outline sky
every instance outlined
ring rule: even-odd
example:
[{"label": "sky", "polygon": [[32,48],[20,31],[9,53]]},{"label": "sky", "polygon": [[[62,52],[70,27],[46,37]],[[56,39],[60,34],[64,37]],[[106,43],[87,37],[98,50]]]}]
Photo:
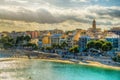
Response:
[{"label": "sky", "polygon": [[[52,29],[57,28],[65,30],[70,30],[78,28],[86,29],[90,27],[92,27],[92,23],[93,19],[96,19],[97,27],[104,29],[108,29],[112,27],[120,27],[120,1],[118,0],[0,0],[0,25],[1,23],[3,28],[5,26],[5,28],[9,27],[8,23],[11,23],[12,21],[12,26],[16,27],[15,25],[15,21],[22,21],[21,25],[17,27],[24,27],[31,25],[32,29],[35,27],[37,27],[42,30],[47,29]],[[2,23],[4,20],[4,24]],[[7,27],[4,25],[8,25]]]}]

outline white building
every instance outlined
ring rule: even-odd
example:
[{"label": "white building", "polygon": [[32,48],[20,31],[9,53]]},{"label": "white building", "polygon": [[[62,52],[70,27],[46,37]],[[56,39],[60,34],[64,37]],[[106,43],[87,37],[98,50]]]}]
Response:
[{"label": "white building", "polygon": [[72,35],[68,35],[67,39],[67,43],[69,48],[73,47],[74,43],[73,38],[74,35],[70,34]]}]

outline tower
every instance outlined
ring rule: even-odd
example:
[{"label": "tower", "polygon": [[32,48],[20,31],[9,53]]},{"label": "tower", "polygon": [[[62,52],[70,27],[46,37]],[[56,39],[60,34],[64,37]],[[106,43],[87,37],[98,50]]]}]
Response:
[{"label": "tower", "polygon": [[94,18],[92,26],[95,31],[96,28],[96,22]]},{"label": "tower", "polygon": [[96,22],[94,18],[92,25],[94,38],[97,39],[98,38],[96,26]]}]

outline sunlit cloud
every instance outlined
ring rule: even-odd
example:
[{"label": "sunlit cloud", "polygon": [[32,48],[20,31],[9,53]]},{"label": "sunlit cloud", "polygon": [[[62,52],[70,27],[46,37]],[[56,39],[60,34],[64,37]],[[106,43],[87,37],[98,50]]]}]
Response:
[{"label": "sunlit cloud", "polygon": [[[64,22],[70,24],[69,21],[72,21],[81,24],[83,24],[79,26],[86,26],[91,27],[92,20],[95,19],[96,19],[98,25],[102,28],[106,26],[107,27],[109,27],[120,26],[120,6],[118,6],[118,1],[120,0],[114,0],[114,5],[113,2],[110,0],[100,0],[104,2],[105,3],[100,3],[100,1],[98,0],[0,0],[0,19],[3,19],[17,21],[34,22],[40,24],[58,24],[62,26]],[[79,25],[74,24],[74,28],[70,27],[73,28],[71,29],[78,28],[78,26]],[[107,3],[110,3],[111,1],[111,5],[107,5]],[[53,28],[58,25],[53,25],[55,26],[50,28],[52,28]],[[67,25],[67,27],[70,26],[71,25]],[[50,27],[50,25],[46,25],[48,26]],[[66,28],[66,27],[62,27],[65,28]],[[116,6],[115,4],[116,2]]]}]

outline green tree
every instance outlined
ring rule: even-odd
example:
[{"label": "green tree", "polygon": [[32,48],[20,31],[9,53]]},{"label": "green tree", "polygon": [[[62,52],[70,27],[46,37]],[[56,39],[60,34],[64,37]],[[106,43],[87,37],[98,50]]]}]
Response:
[{"label": "green tree", "polygon": [[31,40],[31,37],[27,35],[25,37],[24,35],[24,40],[28,42]]},{"label": "green tree", "polygon": [[112,47],[112,43],[110,42],[106,42],[106,45],[109,46],[109,50],[110,50],[114,47]]},{"label": "green tree", "polygon": [[70,47],[69,52],[74,53],[74,49],[72,47],[71,49]]},{"label": "green tree", "polygon": [[120,54],[117,54],[116,59],[116,61],[120,62]]},{"label": "green tree", "polygon": [[52,47],[46,47],[46,50],[52,50]]},{"label": "green tree", "polygon": [[110,51],[112,48],[112,44],[109,42],[105,42],[102,46],[102,50],[105,51]]},{"label": "green tree", "polygon": [[24,46],[28,46],[29,44],[30,39],[31,41],[31,37],[27,35],[25,36],[18,36],[16,39],[16,46],[21,46],[19,47]]},{"label": "green tree", "polygon": [[93,48],[100,50],[106,51],[110,51],[112,48],[112,44],[110,42],[101,40],[92,40],[87,43],[87,47],[88,49]]},{"label": "green tree", "polygon": [[109,46],[108,46],[105,44],[102,45],[102,50],[105,51],[109,51]]},{"label": "green tree", "polygon": [[119,53],[113,58],[111,59],[115,60],[113,61],[120,62],[120,53]]},{"label": "green tree", "polygon": [[79,47],[78,46],[74,46],[68,50],[73,53],[78,53],[79,51]]},{"label": "green tree", "polygon": [[45,48],[43,47],[41,49],[43,52]]},{"label": "green tree", "polygon": [[99,51],[102,47],[102,44],[104,44],[100,41],[95,41],[94,46],[95,44],[95,49],[99,49]]},{"label": "green tree", "polygon": [[52,47],[55,48],[56,48],[56,44],[52,44]]},{"label": "green tree", "polygon": [[61,46],[58,44],[53,44],[52,47],[54,49],[61,49]]},{"label": "green tree", "polygon": [[16,44],[22,44],[23,40],[24,40],[24,36],[18,36],[16,39]]},{"label": "green tree", "polygon": [[104,40],[99,40],[99,43],[100,41],[103,45],[105,42]]},{"label": "green tree", "polygon": [[1,43],[5,43],[10,41],[8,41],[9,37],[7,35],[6,37],[2,37],[0,40]]},{"label": "green tree", "polygon": [[32,48],[35,50],[39,49],[37,48],[39,47],[35,44],[32,44]]},{"label": "green tree", "polygon": [[92,40],[87,43],[87,47],[88,49],[93,48],[95,48],[95,42],[96,41]]},{"label": "green tree", "polygon": [[27,44],[23,46],[30,47],[35,50],[39,49],[37,48],[39,47],[35,44],[31,43],[27,43]]},{"label": "green tree", "polygon": [[3,48],[8,49],[9,48],[13,48],[14,44],[15,44],[15,40],[13,38],[6,36],[7,37],[2,37],[0,40],[1,45],[3,45]]},{"label": "green tree", "polygon": [[5,42],[7,43],[4,43],[4,48],[7,49],[14,47],[13,46],[13,44],[9,42]]},{"label": "green tree", "polygon": [[79,52],[79,50],[78,46],[75,46],[74,48],[74,52],[77,53]]}]

